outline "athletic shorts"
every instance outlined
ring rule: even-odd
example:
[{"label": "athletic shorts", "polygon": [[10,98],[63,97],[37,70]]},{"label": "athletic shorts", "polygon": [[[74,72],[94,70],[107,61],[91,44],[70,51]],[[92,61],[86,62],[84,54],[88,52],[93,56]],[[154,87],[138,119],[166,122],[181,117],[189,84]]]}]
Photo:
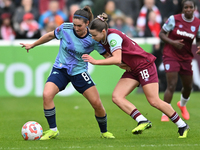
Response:
[{"label": "athletic shorts", "polygon": [[143,86],[150,83],[158,83],[158,79],[157,70],[155,63],[153,63],[151,64],[145,68],[141,68],[137,70],[139,71],[135,72],[127,72],[127,71],[123,74],[121,78],[130,78],[138,81],[141,85],[142,86]]},{"label": "athletic shorts", "polygon": [[164,68],[165,68],[165,72],[177,72],[182,75],[193,75],[192,66],[191,61],[189,60],[183,61],[179,61],[172,58],[163,58]]},{"label": "athletic shorts", "polygon": [[70,81],[74,87],[79,93],[83,94],[85,90],[86,90],[91,87],[95,85],[89,74],[86,72],[81,73],[73,76],[68,75],[67,71],[68,70],[64,68],[60,69],[53,67],[51,73],[46,82],[54,82],[52,83],[56,84],[60,91],[64,90]]}]

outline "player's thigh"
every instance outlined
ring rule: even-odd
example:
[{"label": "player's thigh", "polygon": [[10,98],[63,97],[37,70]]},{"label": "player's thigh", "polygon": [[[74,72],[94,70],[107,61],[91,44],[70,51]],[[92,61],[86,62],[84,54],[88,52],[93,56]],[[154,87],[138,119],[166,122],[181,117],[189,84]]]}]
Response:
[{"label": "player's thigh", "polygon": [[131,78],[121,78],[117,84],[113,92],[113,96],[116,97],[125,97],[133,91],[139,84],[140,83],[136,80]]},{"label": "player's thigh", "polygon": [[178,79],[178,72],[166,72],[166,74],[167,86],[176,86]]}]

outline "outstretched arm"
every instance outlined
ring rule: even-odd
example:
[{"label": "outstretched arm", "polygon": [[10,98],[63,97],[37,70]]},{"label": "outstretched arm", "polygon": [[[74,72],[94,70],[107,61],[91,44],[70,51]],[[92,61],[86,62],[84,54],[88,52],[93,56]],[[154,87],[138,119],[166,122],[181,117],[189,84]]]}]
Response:
[{"label": "outstretched arm", "polygon": [[36,46],[43,44],[55,38],[54,31],[50,31],[52,32],[49,32],[44,35],[38,39],[38,40],[31,44],[20,43],[21,46],[22,44],[22,49],[24,46],[27,51],[28,53],[30,49],[35,47]]}]

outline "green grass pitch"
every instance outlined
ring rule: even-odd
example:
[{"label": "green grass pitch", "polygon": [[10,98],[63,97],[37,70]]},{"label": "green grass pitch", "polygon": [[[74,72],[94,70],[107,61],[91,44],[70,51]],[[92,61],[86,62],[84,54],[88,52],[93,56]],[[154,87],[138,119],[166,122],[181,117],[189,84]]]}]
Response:
[{"label": "green grass pitch", "polygon": [[[155,150],[196,150],[200,149],[200,119],[199,115],[200,111],[199,107],[200,93],[198,92],[193,92],[187,106],[191,116],[190,120],[186,121],[189,125],[191,129],[187,139],[178,139],[177,126],[171,122],[160,122],[161,112],[150,106],[143,93],[139,94],[132,93],[127,98],[134,103],[141,113],[150,120],[153,124],[152,128],[144,131],[141,135],[132,135],[131,130],[138,125],[137,123],[117,107],[111,100],[111,95],[105,96],[101,96],[102,101],[106,110],[108,117],[108,130],[114,134],[116,138],[114,139],[100,139],[100,131],[94,116],[94,112],[88,101],[83,96],[59,97],[55,97],[54,101],[56,106],[57,125],[60,132],[59,138],[46,141],[25,141],[21,135],[21,129],[24,123],[31,120],[36,121],[41,124],[44,130],[49,129],[43,113],[42,98],[31,97],[15,98],[6,98],[0,97],[0,150],[62,150],[66,149],[101,150],[107,149],[120,150],[138,150],[142,149]],[[181,117],[181,113],[176,104],[180,97],[180,92],[174,94],[172,105],[173,107]],[[161,100],[163,97],[163,93],[160,94]]]}]

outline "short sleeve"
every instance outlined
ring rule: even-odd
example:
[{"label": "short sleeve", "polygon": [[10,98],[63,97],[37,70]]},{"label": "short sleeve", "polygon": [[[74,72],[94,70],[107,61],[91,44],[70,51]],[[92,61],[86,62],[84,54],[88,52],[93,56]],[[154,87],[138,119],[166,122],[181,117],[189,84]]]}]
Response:
[{"label": "short sleeve", "polygon": [[162,30],[165,30],[167,32],[172,31],[174,29],[175,25],[175,19],[173,15],[171,16],[170,16],[166,22],[164,24],[162,28],[164,29]]},{"label": "short sleeve", "polygon": [[54,32],[56,39],[59,39],[57,40],[62,39],[63,33],[62,35],[63,31],[62,33],[63,28],[63,24],[61,25],[54,30]]},{"label": "short sleeve", "polygon": [[110,46],[110,51],[112,54],[115,50],[119,49],[122,49],[122,43],[123,39],[117,34],[116,33],[113,33],[109,34],[107,38],[109,46]]}]

